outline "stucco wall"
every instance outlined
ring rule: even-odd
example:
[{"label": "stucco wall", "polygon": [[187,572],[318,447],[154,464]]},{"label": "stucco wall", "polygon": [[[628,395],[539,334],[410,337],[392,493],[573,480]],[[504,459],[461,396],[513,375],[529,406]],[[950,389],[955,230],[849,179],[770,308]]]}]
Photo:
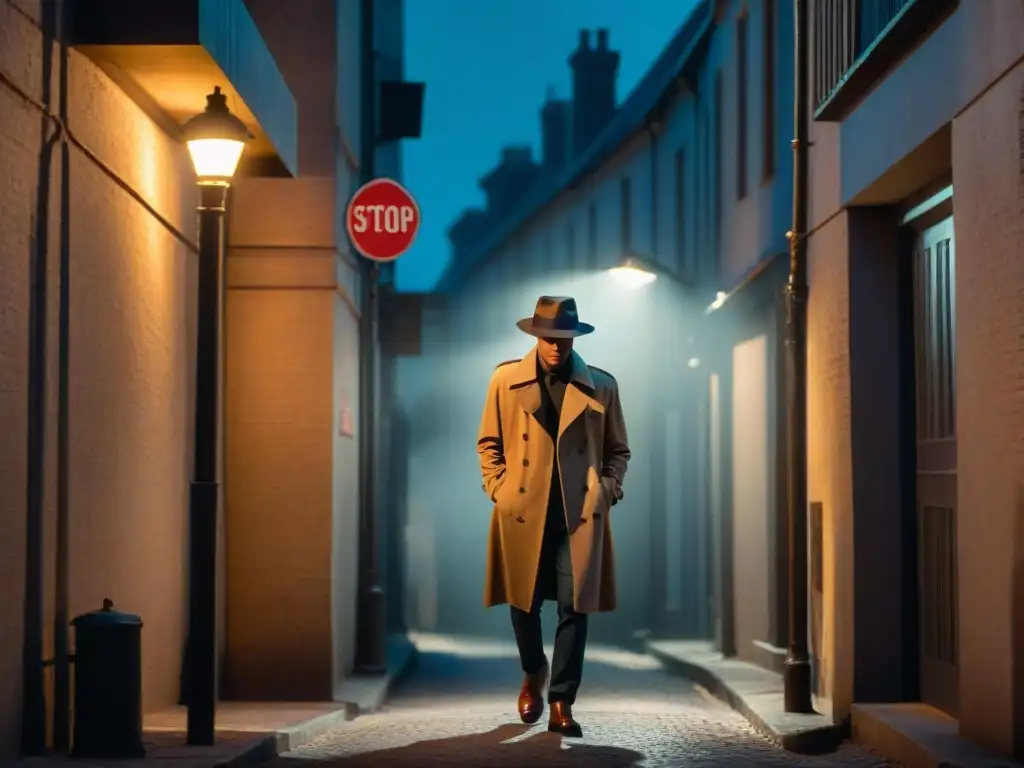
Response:
[{"label": "stucco wall", "polygon": [[351,672],[354,659],[358,585],[359,490],[360,459],[358,442],[360,428],[359,321],[348,302],[337,292],[333,299],[333,392],[331,421],[332,429],[333,524],[332,567],[332,619],[334,650],[333,679],[336,686]]},{"label": "stucco wall", "polygon": [[225,676],[226,694],[233,698],[330,699],[333,679],[332,590],[334,468],[332,461],[334,413],[334,341],[335,275],[333,178],[307,179],[241,179],[234,188],[227,274],[226,333],[226,498],[227,646]]},{"label": "stucco wall", "polygon": [[[143,645],[144,709],[154,710],[177,702],[185,623],[185,553],[191,422],[191,359],[196,261],[184,244],[81,150],[71,146],[69,211],[71,275],[70,384],[69,421],[70,615],[98,608],[105,597],[144,618]],[[36,206],[41,185],[49,222],[47,258],[51,266],[48,290],[46,521],[46,655],[51,654],[54,581],[56,336],[60,157],[58,150],[49,179],[40,184],[41,114],[6,83],[0,83],[0,176],[8,180],[0,194],[0,382],[0,574],[0,603],[7,607],[0,619],[0,756],[16,750],[21,704],[22,605],[24,596],[29,309],[29,260],[39,217]],[[191,241],[194,237],[192,173],[184,149],[164,134],[90,63],[72,51],[69,63],[68,128],[120,179]],[[33,100],[42,101],[42,35],[37,25],[38,3],[0,3],[0,72]]]},{"label": "stucco wall", "polygon": [[732,368],[734,379],[732,394],[732,465],[733,537],[735,637],[737,655],[744,660],[761,662],[763,655],[753,643],[768,640],[770,627],[770,603],[768,596],[772,577],[768,562],[772,496],[769,481],[768,447],[770,438],[768,403],[770,361],[767,335],[762,334],[744,341],[732,348]]},{"label": "stucco wall", "polygon": [[953,122],[954,221],[957,246],[957,361],[958,499],[961,657],[960,690],[961,727],[965,734],[1009,754],[1013,748],[1013,733],[1017,733],[1017,755],[1024,747],[1024,566],[1024,346],[1024,190],[1024,65],[1018,65]]},{"label": "stucco wall", "polygon": [[823,684],[818,690],[831,700],[836,711],[843,712],[852,698],[852,548],[845,545],[853,536],[852,505],[851,394],[849,334],[850,308],[849,304],[850,284],[847,248],[849,240],[847,214],[842,212],[813,234],[808,243],[809,277],[812,288],[808,306],[807,408],[808,432],[808,501],[823,504],[823,613],[821,634],[814,638],[815,651],[820,663],[819,674]]}]

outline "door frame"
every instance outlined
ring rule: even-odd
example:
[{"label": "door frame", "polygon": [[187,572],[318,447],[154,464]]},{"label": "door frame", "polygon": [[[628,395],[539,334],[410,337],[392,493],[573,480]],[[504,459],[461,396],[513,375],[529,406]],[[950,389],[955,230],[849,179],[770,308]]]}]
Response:
[{"label": "door frame", "polygon": [[[947,700],[945,708],[953,717],[957,716],[959,700],[955,666],[952,684],[938,686],[944,690],[936,691],[926,680],[922,668],[927,662],[922,646],[920,578],[921,554],[919,546],[919,462],[917,416],[918,407],[915,327],[915,275],[916,241],[926,230],[953,217],[954,207],[954,189],[949,175],[921,191],[900,212],[901,257],[899,270],[901,305],[899,336],[901,348],[901,473],[903,481],[902,522],[904,547],[902,569],[902,596],[906,607],[902,635],[904,700],[912,701],[925,700],[928,689],[933,689],[929,699],[937,697]],[[954,225],[953,240],[955,249],[956,232]],[[955,335],[955,313],[952,318]],[[954,516],[959,513],[954,504]]]}]

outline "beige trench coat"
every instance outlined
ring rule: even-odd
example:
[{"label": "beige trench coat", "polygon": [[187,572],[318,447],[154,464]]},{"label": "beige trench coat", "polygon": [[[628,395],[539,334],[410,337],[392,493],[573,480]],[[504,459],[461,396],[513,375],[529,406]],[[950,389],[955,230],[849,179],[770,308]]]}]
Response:
[{"label": "beige trench coat", "polygon": [[621,488],[630,454],[617,383],[610,374],[588,365],[573,351],[573,378],[566,390],[560,417],[557,444],[534,416],[541,405],[541,385],[537,378],[537,355],[535,347],[522,360],[501,364],[492,375],[478,435],[478,447],[484,491],[494,503],[490,527],[484,602],[487,607],[505,603],[524,610],[530,610],[537,579],[554,460],[557,454],[571,551],[575,610],[584,613],[615,610],[616,604],[613,550],[608,511]]}]

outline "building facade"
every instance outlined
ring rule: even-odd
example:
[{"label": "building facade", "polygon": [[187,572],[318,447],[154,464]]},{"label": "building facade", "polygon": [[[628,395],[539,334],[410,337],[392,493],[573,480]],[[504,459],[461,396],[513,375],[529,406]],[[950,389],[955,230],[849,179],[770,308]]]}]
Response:
[{"label": "building facade", "polygon": [[[820,664],[819,691],[837,721],[853,713],[855,730],[874,710],[857,702],[923,702],[902,714],[958,721],[960,733],[1004,755],[1021,755],[1024,748],[1022,589],[1022,482],[1021,339],[1024,278],[1021,195],[1024,183],[1024,20],[1019,5],[998,3],[861,2],[853,6],[827,0],[813,0],[812,17],[810,190],[809,459],[814,607],[813,639]],[[847,30],[833,39],[819,33],[830,28]]]},{"label": "building facade", "polygon": [[[606,32],[583,33],[568,62],[573,71],[573,94],[568,100],[549,95],[541,110],[542,157],[535,161],[526,148],[505,148],[498,166],[481,179],[487,205],[467,211],[450,229],[453,259],[438,288],[445,303],[435,340],[437,360],[448,359],[450,376],[439,383],[435,407],[421,439],[457,467],[458,506],[472,509],[473,534],[436,532],[438,537],[460,536],[460,553],[483,541],[487,502],[479,493],[472,439],[487,379],[497,362],[522,355],[529,343],[514,327],[515,320],[531,313],[538,294],[573,294],[598,331],[576,345],[587,361],[612,372],[620,383],[634,456],[614,523],[621,603],[614,617],[596,621],[593,632],[608,640],[633,644],[645,635],[717,638],[724,649],[772,664],[774,645],[763,593],[773,570],[768,533],[775,520],[772,410],[776,305],[750,299],[748,288],[784,248],[792,195],[786,104],[792,100],[792,4],[766,1],[698,3],[640,83],[620,104],[614,96],[618,57]],[[437,628],[449,628],[462,614],[480,612],[477,592],[447,587],[439,571],[440,596],[425,601]],[[635,290],[617,280],[615,270],[628,257],[647,265],[659,279]],[[410,497],[427,510],[438,493],[426,470],[410,480]],[[472,580],[482,561],[457,568],[451,584]],[[727,296],[719,312],[705,314],[717,296]],[[458,594],[461,600],[445,617],[444,604]]]},{"label": "building facade", "polygon": [[[312,0],[281,15],[274,2],[226,0],[141,5],[128,13],[122,3],[91,2],[82,14],[71,4],[38,0],[4,0],[0,5],[0,159],[6,180],[0,210],[1,413],[0,592],[7,610],[0,621],[0,757],[28,748],[62,696],[55,690],[53,661],[71,617],[100,607],[104,599],[143,618],[143,710],[149,714],[179,703],[187,627],[188,573],[188,496],[192,450],[197,269],[195,176],[179,129],[218,84],[251,133],[229,200],[224,273],[221,484],[223,495],[219,593],[222,697],[329,700],[352,664],[357,558],[357,456],[353,434],[358,415],[358,285],[342,222],[346,200],[358,184],[361,78],[358,3]],[[400,0],[380,0],[379,34],[400,63]]]}]

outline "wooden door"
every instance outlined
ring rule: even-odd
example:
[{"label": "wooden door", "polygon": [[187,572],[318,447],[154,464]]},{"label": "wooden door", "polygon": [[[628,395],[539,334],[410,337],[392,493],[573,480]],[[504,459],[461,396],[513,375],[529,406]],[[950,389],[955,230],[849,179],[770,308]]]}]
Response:
[{"label": "wooden door", "polygon": [[955,344],[955,245],[952,216],[920,231],[914,250],[914,334],[916,397],[917,515],[917,539],[921,699],[956,717],[958,701],[958,648],[957,487]]}]

